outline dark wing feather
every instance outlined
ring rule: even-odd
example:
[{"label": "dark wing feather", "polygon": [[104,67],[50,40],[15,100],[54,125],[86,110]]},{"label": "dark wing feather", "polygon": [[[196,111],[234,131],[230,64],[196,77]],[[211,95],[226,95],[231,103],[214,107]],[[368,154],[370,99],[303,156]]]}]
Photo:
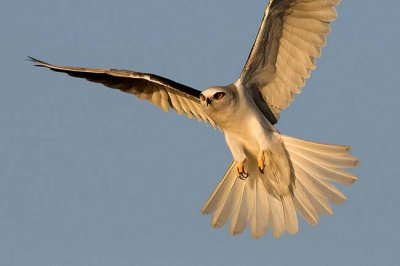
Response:
[{"label": "dark wing feather", "polygon": [[326,37],[330,31],[330,23],[337,17],[336,8],[341,0],[270,0],[265,12],[264,17],[254,44],[240,78],[240,80],[246,89],[258,89],[261,93],[263,98],[278,119],[281,111],[289,106],[296,94],[300,93],[306,79],[310,77],[311,71],[316,68],[315,59],[321,55],[321,48],[326,45]]},{"label": "dark wing feather", "polygon": [[141,99],[149,100],[152,104],[159,106],[162,110],[167,112],[171,107],[180,114],[185,114],[190,118],[194,117],[212,125],[216,126],[214,122],[203,110],[199,99],[200,91],[187,86],[157,75],[126,70],[91,68],[60,66],[54,65],[29,57],[29,60],[33,62],[36,66],[45,67],[57,72],[62,72],[74,77],[83,78],[93,82],[100,83],[108,87],[120,90],[127,93],[135,95]]}]

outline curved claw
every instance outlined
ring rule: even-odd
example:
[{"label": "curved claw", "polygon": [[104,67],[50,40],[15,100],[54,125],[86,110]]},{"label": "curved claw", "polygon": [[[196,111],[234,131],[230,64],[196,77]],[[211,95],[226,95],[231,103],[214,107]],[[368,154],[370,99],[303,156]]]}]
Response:
[{"label": "curved claw", "polygon": [[261,174],[264,174],[264,168],[258,167],[259,170]]},{"label": "curved claw", "polygon": [[265,154],[266,151],[260,151],[260,152],[257,157],[258,164],[258,168],[261,173],[264,174],[264,170],[266,165],[266,161]]},{"label": "curved claw", "polygon": [[239,179],[244,180],[249,177],[249,173],[246,170],[244,165],[244,161],[240,161],[242,162],[238,162],[237,167],[238,178],[241,178]]},{"label": "curved claw", "polygon": [[239,178],[242,180],[244,180],[248,178],[249,176],[249,174],[244,172],[245,173],[241,173],[238,177]]}]

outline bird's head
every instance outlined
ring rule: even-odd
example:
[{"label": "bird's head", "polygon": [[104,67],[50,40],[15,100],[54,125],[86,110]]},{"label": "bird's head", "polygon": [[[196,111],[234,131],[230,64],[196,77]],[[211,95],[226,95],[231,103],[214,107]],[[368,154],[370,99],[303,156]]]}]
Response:
[{"label": "bird's head", "polygon": [[205,110],[210,112],[223,110],[231,104],[232,104],[233,98],[233,94],[231,90],[227,87],[210,87],[202,92],[200,95],[200,100],[201,104]]}]

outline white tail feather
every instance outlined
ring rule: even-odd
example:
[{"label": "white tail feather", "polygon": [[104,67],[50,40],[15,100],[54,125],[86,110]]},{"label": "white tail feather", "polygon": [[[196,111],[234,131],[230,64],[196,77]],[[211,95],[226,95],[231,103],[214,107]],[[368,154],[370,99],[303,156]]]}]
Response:
[{"label": "white tail feather", "polygon": [[254,202],[253,195],[254,194],[252,190],[249,185],[246,185],[245,182],[241,182],[240,186],[242,190],[242,192],[240,196],[240,201],[237,208],[235,213],[233,215],[231,225],[231,234],[234,235],[243,232],[250,217],[253,207]]},{"label": "white tail feather", "polygon": [[235,189],[240,182],[241,180],[237,178],[232,178],[231,174],[228,179],[227,177],[227,185],[220,188],[225,189],[223,196],[220,201],[216,210],[214,213],[212,221],[212,226],[217,228],[221,227],[226,223],[228,219],[235,210],[235,198],[238,196],[234,193],[241,192],[237,189]]},{"label": "white tail feather", "polygon": [[270,216],[271,229],[272,233],[275,238],[280,238],[280,237],[285,231],[285,224],[286,226],[284,212],[282,202],[281,200],[270,194],[269,193],[270,211]]},{"label": "white tail feather", "polygon": [[269,221],[269,210],[269,205],[268,194],[264,185],[260,179],[255,179],[253,190],[254,191],[253,195],[254,201],[253,206],[253,210],[252,214],[250,218],[250,228],[254,238],[257,239],[265,235],[266,234]]},{"label": "white tail feather", "polygon": [[319,218],[315,208],[309,199],[301,184],[297,182],[296,187],[294,191],[294,195],[293,199],[296,209],[305,221],[312,225],[315,225],[319,223]]},{"label": "white tail feather", "polygon": [[236,177],[235,163],[232,163],[223,178],[202,209],[203,214],[213,214],[212,223],[213,227],[221,227],[231,219],[230,233],[234,235],[243,232],[248,222],[253,237],[257,239],[264,236],[269,228],[276,239],[285,233],[296,234],[298,229],[297,211],[308,224],[314,225],[319,223],[319,215],[332,215],[331,203],[341,204],[347,199],[331,182],[349,185],[358,179],[352,174],[339,169],[356,167],[359,161],[348,153],[352,149],[348,146],[322,144],[293,138],[281,135],[281,138],[290,160],[293,183],[291,187],[287,189],[287,193],[279,196],[273,188],[273,183],[266,180],[268,175],[261,174],[258,170],[256,159],[247,158],[246,166],[250,175],[245,181]]},{"label": "white tail feather", "polygon": [[298,222],[295,208],[291,194],[283,196],[282,201],[285,219],[285,225],[286,231],[290,234],[296,234],[298,231]]}]

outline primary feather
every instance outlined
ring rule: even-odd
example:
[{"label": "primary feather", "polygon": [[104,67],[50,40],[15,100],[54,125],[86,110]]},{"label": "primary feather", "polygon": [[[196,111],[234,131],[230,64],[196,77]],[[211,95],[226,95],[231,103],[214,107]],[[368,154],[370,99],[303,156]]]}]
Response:
[{"label": "primary feather", "polygon": [[340,0],[271,0],[268,5],[251,52],[243,69],[240,79],[247,87],[260,90],[263,97],[277,118],[282,110],[288,107],[293,100],[294,94],[299,93],[305,84],[305,80],[310,77],[311,71],[316,68],[315,61],[321,54],[321,48],[326,45],[326,37],[330,31],[330,23],[337,18],[336,6],[340,3]]}]

